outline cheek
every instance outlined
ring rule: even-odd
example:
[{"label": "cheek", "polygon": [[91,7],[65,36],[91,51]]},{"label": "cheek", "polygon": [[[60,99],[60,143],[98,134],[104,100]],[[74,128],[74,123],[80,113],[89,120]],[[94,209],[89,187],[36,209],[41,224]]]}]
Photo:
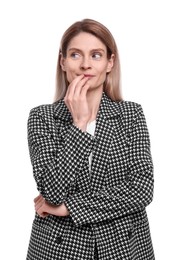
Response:
[{"label": "cheek", "polygon": [[99,64],[101,65],[97,68],[99,72],[99,73],[103,75],[107,73],[108,64],[106,63],[102,63],[104,64]]},{"label": "cheek", "polygon": [[71,73],[70,72],[66,72],[66,77],[68,82],[71,83],[73,79],[73,77]]},{"label": "cheek", "polygon": [[66,71],[66,77],[68,82],[71,83],[72,81],[75,77],[76,71],[75,70],[75,66],[67,65],[66,69],[65,73]]},{"label": "cheek", "polygon": [[100,69],[99,74],[101,78],[106,78],[107,72],[107,67],[104,67],[104,69]]}]

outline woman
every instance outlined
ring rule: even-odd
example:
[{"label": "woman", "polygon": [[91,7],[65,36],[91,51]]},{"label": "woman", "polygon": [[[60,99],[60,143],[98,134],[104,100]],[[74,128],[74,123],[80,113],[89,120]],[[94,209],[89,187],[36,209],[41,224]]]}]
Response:
[{"label": "woman", "polygon": [[120,70],[118,52],[113,36],[105,26],[94,20],[85,19],[72,25],[65,31],[61,42],[57,66],[57,78],[56,101],[52,104],[39,106],[31,110],[28,121],[28,139],[31,159],[34,175],[40,195],[34,199],[36,215],[33,224],[27,258],[29,260],[46,260],[55,259],[68,260],[73,259],[80,260],[97,259],[101,260],[126,259],[153,260],[154,256],[146,211],[146,206],[152,201],[153,193],[153,168],[150,147],[149,136],[142,108],[138,103],[123,101],[120,92]]}]

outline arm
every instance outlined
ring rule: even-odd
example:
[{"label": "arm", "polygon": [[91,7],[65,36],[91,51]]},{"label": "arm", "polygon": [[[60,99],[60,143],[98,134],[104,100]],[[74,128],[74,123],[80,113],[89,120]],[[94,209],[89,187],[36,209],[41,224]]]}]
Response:
[{"label": "arm", "polygon": [[129,136],[130,140],[129,147],[129,176],[117,186],[113,187],[103,187],[99,192],[91,194],[78,193],[71,196],[66,199],[65,203],[76,226],[77,225],[82,225],[88,223],[93,223],[115,218],[138,211],[144,208],[152,201],[153,193],[153,166],[150,151],[150,145],[149,136],[144,115],[141,106],[138,106],[132,123],[130,127]]},{"label": "arm", "polygon": [[47,116],[41,113],[39,108],[36,108],[31,111],[28,120],[28,141],[31,161],[33,168],[33,172],[37,185],[37,189],[46,200],[51,203],[57,205],[61,204],[65,199],[68,193],[73,189],[76,182],[76,176],[84,163],[84,159],[88,157],[92,148],[95,139],[87,133],[82,131],[74,125],[70,125],[64,140],[62,140],[60,135],[57,142],[56,137],[53,133],[54,123],[50,123],[50,117],[53,117],[53,111]]},{"label": "arm", "polygon": [[80,75],[71,82],[67,89],[66,95],[64,98],[65,103],[71,114],[73,119],[73,123],[68,130],[64,140],[56,136],[55,129],[56,127],[53,121],[53,110],[50,114],[50,107],[46,112],[46,116],[40,113],[38,108],[32,110],[29,117],[28,124],[28,140],[31,160],[33,167],[33,171],[38,190],[47,201],[53,204],[58,205],[62,203],[69,194],[75,191],[76,181],[76,176],[83,165],[84,159],[88,157],[93,146],[94,139],[90,134],[86,133],[86,126],[90,116],[90,112],[88,108],[88,104],[86,96],[89,87],[88,80],[84,75]]}]

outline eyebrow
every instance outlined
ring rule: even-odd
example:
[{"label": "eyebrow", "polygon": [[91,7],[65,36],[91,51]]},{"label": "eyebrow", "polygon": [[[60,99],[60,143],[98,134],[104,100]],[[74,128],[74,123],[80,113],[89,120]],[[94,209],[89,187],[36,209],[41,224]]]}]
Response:
[{"label": "eyebrow", "polygon": [[[105,52],[105,50],[100,48],[95,49],[89,50],[92,52],[96,52],[100,51]],[[69,51],[73,51],[84,52],[80,49],[76,48],[71,48],[67,50]]]}]

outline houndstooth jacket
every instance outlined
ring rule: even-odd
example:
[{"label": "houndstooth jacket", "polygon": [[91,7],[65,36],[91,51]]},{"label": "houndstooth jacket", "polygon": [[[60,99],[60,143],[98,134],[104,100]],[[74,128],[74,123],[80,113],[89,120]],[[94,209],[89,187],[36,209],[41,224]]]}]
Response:
[{"label": "houndstooth jacket", "polygon": [[[88,260],[95,259],[94,254],[95,245],[97,246],[98,260],[155,260],[147,215],[145,208],[153,199],[153,167],[150,149],[149,135],[142,107],[137,103],[125,101],[117,102],[113,101],[103,93],[96,121],[95,137],[83,131],[73,124],[71,115],[63,100],[47,105],[42,105],[31,110],[28,120],[28,139],[30,155],[34,177],[36,181],[38,190],[46,200],[55,205],[65,203],[70,212],[70,216],[64,217],[59,217],[51,215],[45,218],[41,218],[35,213],[27,255],[27,260]],[[90,174],[88,158],[91,152],[93,153],[91,170]]]}]

